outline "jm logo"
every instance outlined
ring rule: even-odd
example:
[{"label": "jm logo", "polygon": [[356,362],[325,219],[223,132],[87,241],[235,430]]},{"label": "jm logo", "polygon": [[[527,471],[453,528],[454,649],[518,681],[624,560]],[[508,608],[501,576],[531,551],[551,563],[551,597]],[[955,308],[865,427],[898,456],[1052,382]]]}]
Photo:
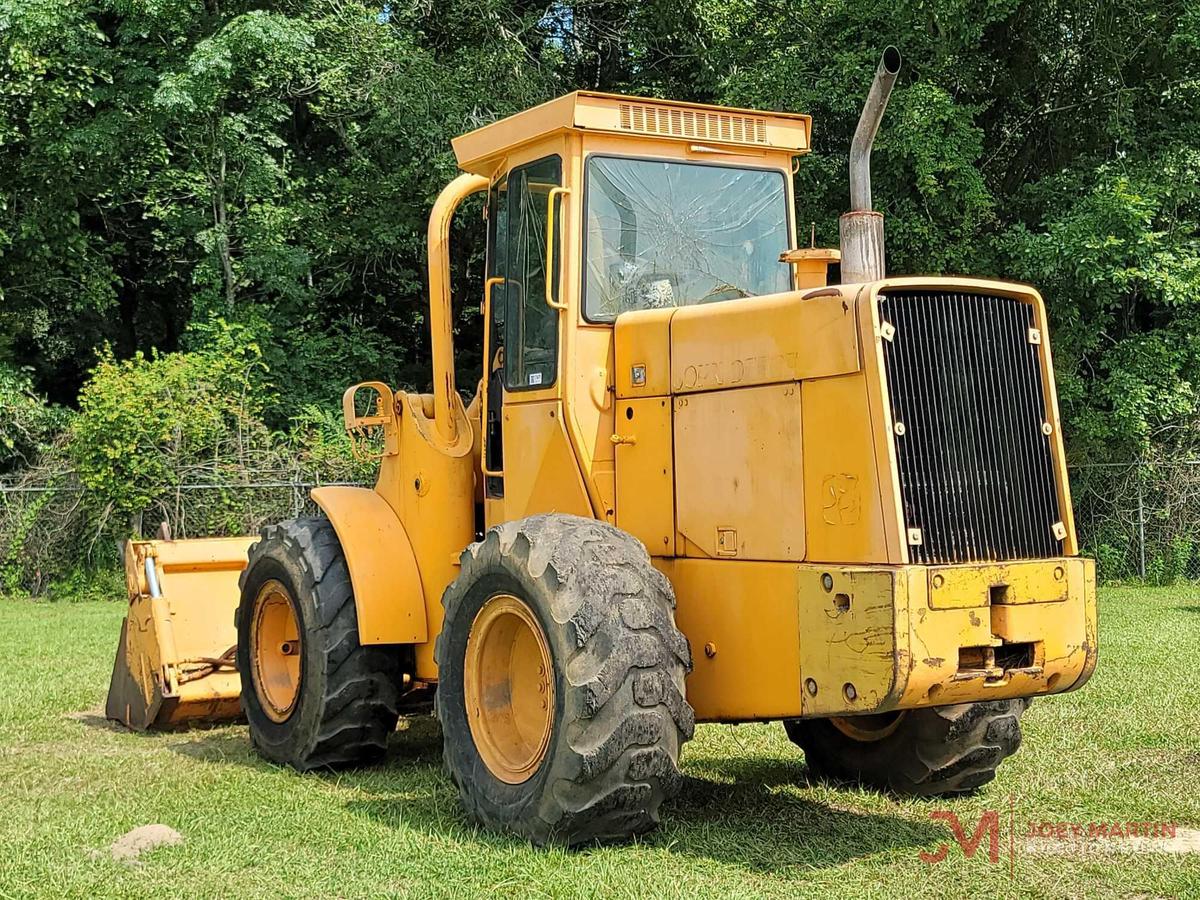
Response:
[{"label": "jm logo", "polygon": [[[997,811],[989,810],[983,814],[972,836],[968,838],[964,828],[955,812],[938,810],[930,813],[930,819],[946,821],[952,831],[955,840],[967,858],[972,858],[980,847],[985,837],[988,839],[988,859],[994,864],[999,862],[999,816]],[[942,862],[947,856],[949,849],[948,844],[941,844],[935,852],[919,851],[919,858],[928,865]]]}]

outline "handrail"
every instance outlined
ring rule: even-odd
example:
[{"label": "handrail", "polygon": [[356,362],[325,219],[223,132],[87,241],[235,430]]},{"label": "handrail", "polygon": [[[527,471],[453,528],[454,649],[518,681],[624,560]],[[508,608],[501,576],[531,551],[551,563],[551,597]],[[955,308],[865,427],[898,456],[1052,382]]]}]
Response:
[{"label": "handrail", "polygon": [[552,309],[559,311],[568,309],[566,303],[555,301],[553,297],[553,287],[556,280],[553,269],[554,263],[553,251],[555,232],[555,201],[558,196],[570,193],[570,189],[562,187],[554,187],[548,192],[547,199],[545,287],[545,298],[547,305]]},{"label": "handrail", "polygon": [[455,178],[441,191],[430,213],[427,235],[428,257],[429,307],[434,404],[434,431],[445,444],[453,444],[458,436],[452,401],[455,390],[449,251],[449,231],[452,218],[462,201],[472,194],[489,189],[489,180],[482,176],[464,173]]}]

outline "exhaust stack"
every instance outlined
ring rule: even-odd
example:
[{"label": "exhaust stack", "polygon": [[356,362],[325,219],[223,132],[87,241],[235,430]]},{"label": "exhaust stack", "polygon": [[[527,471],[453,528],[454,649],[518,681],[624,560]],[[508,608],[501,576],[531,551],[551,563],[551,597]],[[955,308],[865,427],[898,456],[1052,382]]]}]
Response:
[{"label": "exhaust stack", "polygon": [[882,279],[886,275],[883,215],[872,209],[870,162],[872,145],[901,65],[901,55],[895,47],[889,45],[883,53],[859,120],[851,146],[849,165],[851,210],[840,217],[839,226],[840,234],[842,283],[858,283]]}]

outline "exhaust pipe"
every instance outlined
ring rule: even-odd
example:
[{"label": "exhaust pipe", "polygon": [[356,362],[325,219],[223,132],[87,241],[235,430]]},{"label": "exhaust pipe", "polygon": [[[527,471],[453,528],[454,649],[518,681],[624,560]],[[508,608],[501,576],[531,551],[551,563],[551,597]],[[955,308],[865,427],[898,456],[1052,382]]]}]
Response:
[{"label": "exhaust pipe", "polygon": [[842,283],[858,283],[882,279],[886,273],[885,261],[883,215],[872,209],[870,159],[873,142],[901,66],[901,55],[895,47],[889,45],[883,53],[859,120],[851,146],[849,168],[851,210],[839,218]]}]

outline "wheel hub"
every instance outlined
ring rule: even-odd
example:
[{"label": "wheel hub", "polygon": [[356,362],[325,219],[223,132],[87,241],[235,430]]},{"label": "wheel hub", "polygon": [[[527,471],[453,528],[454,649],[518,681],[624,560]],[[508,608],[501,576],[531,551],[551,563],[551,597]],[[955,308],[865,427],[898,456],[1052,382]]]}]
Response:
[{"label": "wheel hub", "polygon": [[267,716],[275,722],[284,722],[294,709],[299,694],[301,671],[301,641],[299,624],[293,603],[285,587],[278,580],[269,580],[261,588],[256,598],[250,634],[250,655],[254,672],[254,685],[259,702]]},{"label": "wheel hub", "polygon": [[848,717],[833,717],[829,720],[832,725],[848,737],[861,742],[873,742],[882,740],[895,732],[905,715],[905,710],[900,712]]},{"label": "wheel hub", "polygon": [[467,643],[464,674],[464,697],[470,730],[479,754],[493,775],[503,782],[516,785],[529,779],[545,757],[550,742],[555,712],[555,689],[551,655],[546,635],[527,603],[512,595],[499,593],[488,599],[475,617]]}]

